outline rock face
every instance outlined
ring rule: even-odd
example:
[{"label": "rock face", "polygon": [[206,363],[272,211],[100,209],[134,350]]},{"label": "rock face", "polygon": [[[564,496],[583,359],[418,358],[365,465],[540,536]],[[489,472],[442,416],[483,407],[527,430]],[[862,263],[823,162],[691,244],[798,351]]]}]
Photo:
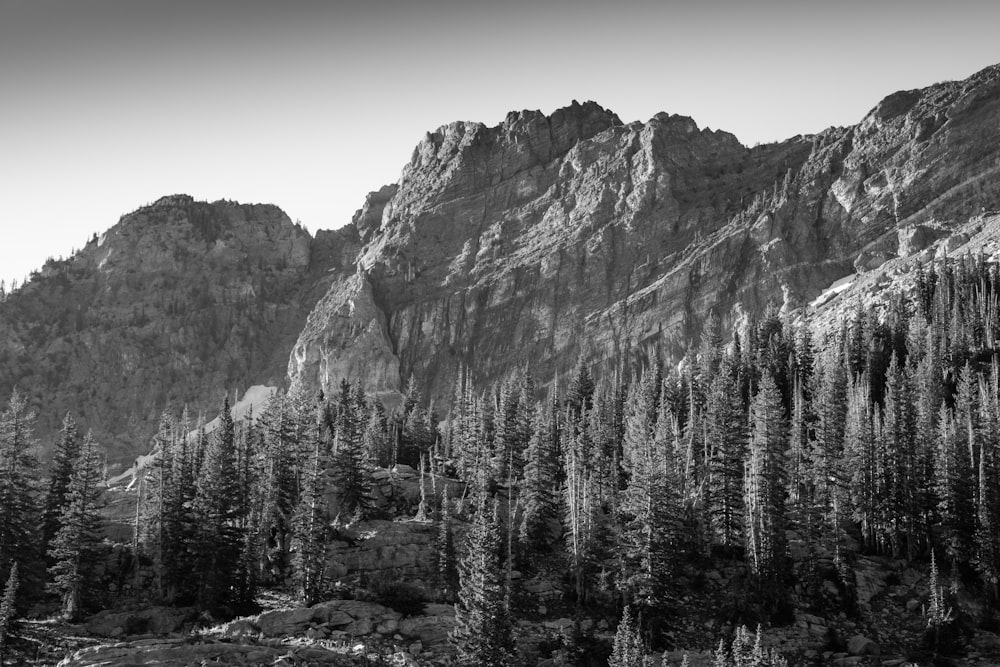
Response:
[{"label": "rock face", "polygon": [[90,427],[114,460],[121,462],[146,451],[162,409],[188,404],[193,419],[203,412],[209,420],[217,414],[224,394],[256,384],[280,385],[284,378],[288,352],[303,327],[307,313],[329,285],[328,270],[341,268],[358,249],[352,228],[315,239],[274,206],[195,202],[191,197],[169,196],[123,217],[120,222],[68,260],[50,262],[25,285],[0,303],[0,400],[5,400],[14,385],[39,409],[39,435],[44,442],[59,426],[63,415],[71,410],[83,431]]},{"label": "rock face", "polygon": [[161,411],[171,403],[213,417],[225,392],[290,380],[331,392],[343,377],[362,380],[372,392],[394,392],[413,373],[427,396],[444,403],[459,366],[469,367],[478,386],[527,364],[543,382],[566,372],[581,354],[600,372],[629,372],[658,352],[675,359],[699,333],[706,314],[716,310],[727,326],[773,302],[787,311],[805,306],[833,282],[854,273],[884,271],[895,262],[960,251],[980,231],[960,232],[972,217],[1000,209],[1000,147],[994,139],[1000,115],[1000,65],[966,79],[888,96],[856,125],[748,149],[726,132],[700,129],[691,118],[661,114],[644,123],[626,123],[596,103],[573,104],[548,116],[532,111],[513,112],[497,127],[462,122],[443,126],[420,141],[398,182],[371,193],[349,226],[311,238],[274,206],[196,202],[185,196],[169,196],[131,214],[67,261],[52,261],[0,305],[0,402],[16,384],[40,412],[39,436],[48,441],[68,409],[122,462],[146,451]]},{"label": "rock face", "polygon": [[1000,209],[1000,152],[994,139],[1000,108],[1000,67],[991,67],[966,80],[888,96],[857,125],[750,149],[727,133],[699,129],[690,118],[660,114],[646,123],[625,123],[595,103],[574,104],[547,117],[537,112],[510,113],[502,124],[453,123],[427,135],[416,148],[398,183],[371,195],[352,223],[362,244],[355,272],[338,277],[312,313],[289,358],[289,376],[312,387],[329,389],[344,376],[362,379],[371,391],[396,390],[412,372],[434,398],[445,398],[459,364],[470,366],[479,381],[492,380],[527,362],[543,380],[567,370],[581,353],[605,372],[644,362],[657,347],[675,357],[699,330],[705,314],[715,309],[726,319],[736,306],[755,314],[772,301],[786,310],[806,305],[833,281],[926,246],[943,230],[984,209]]}]

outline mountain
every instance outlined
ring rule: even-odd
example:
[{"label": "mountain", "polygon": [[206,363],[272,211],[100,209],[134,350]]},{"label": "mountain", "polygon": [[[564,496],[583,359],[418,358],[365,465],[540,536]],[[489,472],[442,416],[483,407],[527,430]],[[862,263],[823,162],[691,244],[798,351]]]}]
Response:
[{"label": "mountain", "polygon": [[225,202],[203,203],[182,195],[163,198],[128,215],[69,259],[49,262],[24,285],[0,303],[0,399],[16,386],[39,412],[38,434],[44,445],[69,410],[84,428],[92,428],[113,461],[121,462],[145,451],[164,408],[187,405],[193,421],[202,413],[209,420],[216,415],[226,392],[244,392],[251,384],[281,385],[289,350],[301,330],[310,309],[324,289],[326,270],[339,266],[358,249],[348,230],[311,236],[275,206]]},{"label": "mountain", "polygon": [[39,435],[49,439],[68,409],[96,433],[118,463],[145,451],[164,407],[188,405],[191,416],[214,417],[224,393],[293,381],[312,391],[333,389],[343,377],[361,380],[370,392],[397,393],[411,375],[438,405],[448,398],[456,372],[466,366],[480,386],[527,364],[542,382],[564,373],[582,356],[599,373],[630,372],[658,353],[676,360],[696,338],[708,313],[717,312],[727,328],[775,303],[784,313],[823,317],[839,284],[891,286],[875,275],[904,274],[915,259],[977,235],[993,238],[994,225],[982,225],[982,212],[1000,210],[1000,65],[961,80],[893,94],[883,100],[856,125],[751,148],[730,134],[701,128],[688,117],[660,113],[645,123],[627,123],[595,102],[575,103],[548,116],[536,111],[513,112],[497,127],[457,121],[428,134],[417,145],[398,182],[371,193],[348,226],[311,237],[274,206],[199,202],[177,194],[136,210],[68,260],[51,261],[0,305],[0,401],[16,384],[39,410]]},{"label": "mountain", "polygon": [[604,372],[627,371],[659,350],[675,359],[697,336],[707,313],[715,310],[729,326],[743,313],[759,313],[772,302],[787,313],[806,306],[831,284],[859,270],[874,270],[891,258],[919,250],[982,211],[1000,209],[1000,151],[995,139],[1000,120],[1000,66],[993,66],[967,79],[889,95],[856,125],[748,149],[729,133],[700,129],[691,118],[659,114],[646,123],[622,123],[616,115],[594,103],[573,104],[548,116],[528,111],[512,113],[496,128],[476,123],[451,123],[424,137],[397,183],[370,195],[352,223],[361,241],[357,271],[337,278],[309,316],[289,360],[289,377],[313,388],[330,388],[344,376],[361,379],[371,391],[397,390],[411,373],[433,398],[446,399],[458,368],[468,366],[479,382],[492,381],[525,364],[543,381],[568,370],[580,355]]}]

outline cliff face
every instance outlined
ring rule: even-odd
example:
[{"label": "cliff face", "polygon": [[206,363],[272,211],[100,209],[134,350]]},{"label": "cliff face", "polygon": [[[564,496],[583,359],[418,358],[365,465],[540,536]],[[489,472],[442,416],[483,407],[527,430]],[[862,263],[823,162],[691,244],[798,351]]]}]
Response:
[{"label": "cliff face", "polygon": [[327,234],[315,241],[275,206],[196,202],[187,196],[171,196],[123,217],[119,223],[67,261],[52,261],[0,305],[0,398],[16,385],[39,410],[39,436],[45,449],[66,411],[71,411],[83,429],[92,428],[113,462],[122,462],[146,450],[163,408],[188,405],[193,420],[201,412],[210,420],[218,411],[225,392],[244,391],[250,384],[282,384],[289,350],[301,330],[307,314],[329,282],[326,269],[342,266],[344,253],[353,256],[359,247],[351,244],[352,230]]},{"label": "cliff face", "polygon": [[[48,263],[30,282],[0,304],[0,401],[16,384],[39,409],[39,435],[49,442],[67,409],[94,431],[118,463],[146,450],[163,407],[188,405],[192,415],[214,416],[225,392],[290,380],[330,391],[343,377],[362,380],[369,391],[393,392],[413,373],[431,398],[445,399],[459,366],[468,366],[481,384],[528,364],[542,382],[568,370],[582,353],[600,372],[629,371],[659,349],[674,358],[697,336],[706,314],[715,309],[728,325],[741,312],[757,313],[772,301],[789,311],[809,304],[834,281],[858,271],[904,271],[902,258],[951,241],[985,210],[1000,210],[1000,71],[999,65],[961,81],[890,95],[856,125],[748,149],[726,132],[699,129],[692,119],[662,113],[645,123],[626,123],[595,103],[573,104],[548,116],[535,112],[510,113],[500,126],[453,122],[420,141],[397,183],[370,194],[350,226],[311,237],[276,207],[167,197],[127,216],[71,259]],[[968,234],[995,234],[993,225],[968,227]]]},{"label": "cliff face", "polygon": [[807,304],[830,283],[859,269],[871,269],[898,254],[897,233],[917,226],[946,228],[983,209],[999,209],[997,128],[1000,117],[1000,68],[992,67],[968,79],[890,95],[855,126],[749,149],[727,133],[699,129],[690,118],[661,114],[646,123],[625,124],[595,103],[575,104],[548,117],[536,112],[511,113],[498,127],[456,122],[424,137],[397,183],[372,194],[353,222],[362,243],[356,272],[337,278],[311,315],[290,356],[289,376],[314,387],[335,385],[342,376],[362,379],[370,390],[394,390],[412,373],[434,396],[445,397],[459,364],[469,365],[481,380],[491,380],[526,362],[542,380],[566,370],[581,353],[607,371],[640,363],[659,345],[667,354],[679,354],[711,309],[728,318],[735,306],[756,313],[773,301],[787,310]]}]

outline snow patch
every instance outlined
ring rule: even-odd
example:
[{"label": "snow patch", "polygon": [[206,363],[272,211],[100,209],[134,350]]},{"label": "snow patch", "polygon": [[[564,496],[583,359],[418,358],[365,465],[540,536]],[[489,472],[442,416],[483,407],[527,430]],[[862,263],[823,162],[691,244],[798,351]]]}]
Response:
[{"label": "snow patch", "polygon": [[827,303],[839,294],[847,289],[858,275],[854,274],[850,274],[834,282],[815,299],[809,305],[810,308],[817,308]]}]

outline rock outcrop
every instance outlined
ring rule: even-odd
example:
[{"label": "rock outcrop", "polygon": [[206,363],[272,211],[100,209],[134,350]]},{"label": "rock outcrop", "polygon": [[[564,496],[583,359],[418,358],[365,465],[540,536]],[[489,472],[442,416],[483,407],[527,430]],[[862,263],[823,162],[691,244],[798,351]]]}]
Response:
[{"label": "rock outcrop", "polygon": [[413,373],[434,398],[446,398],[459,365],[471,367],[479,381],[493,380],[526,363],[544,380],[567,370],[581,353],[606,371],[643,363],[656,348],[673,357],[683,352],[709,311],[719,311],[727,325],[734,309],[755,314],[772,302],[789,311],[807,304],[832,282],[857,271],[873,270],[901,253],[914,253],[980,210],[1000,208],[1000,152],[993,137],[1000,112],[1000,65],[960,81],[889,95],[857,125],[748,149],[726,132],[699,129],[691,118],[659,114],[646,123],[622,123],[616,115],[593,103],[574,104],[547,117],[537,112],[512,113],[497,127],[455,122],[427,135],[417,146],[398,183],[371,194],[352,224],[362,244],[355,271],[337,278],[311,315],[290,356],[289,376],[310,386],[329,389],[344,376],[361,379],[371,391],[395,390]]},{"label": "rock outcrop", "polygon": [[162,667],[186,667],[210,664],[253,667],[276,664],[287,665],[340,665],[346,667],[360,663],[343,653],[318,646],[297,646],[245,644],[211,641],[196,641],[189,639],[149,639],[133,642],[97,646],[79,650],[59,663],[59,667],[93,667],[116,665],[124,667],[144,665],[158,665]]}]

